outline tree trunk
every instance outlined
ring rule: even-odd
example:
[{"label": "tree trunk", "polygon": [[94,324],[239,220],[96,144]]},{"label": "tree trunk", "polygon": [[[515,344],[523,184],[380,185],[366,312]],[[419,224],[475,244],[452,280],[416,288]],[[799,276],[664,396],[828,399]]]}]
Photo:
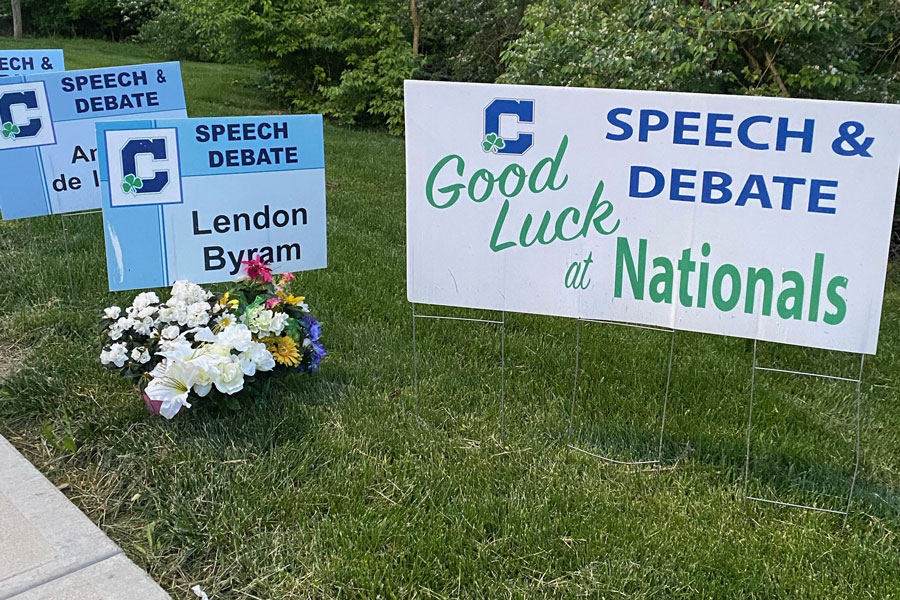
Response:
[{"label": "tree trunk", "polygon": [[786,96],[790,96],[785,84],[776,66],[773,58],[767,50],[765,56],[767,66],[771,71],[780,91]]},{"label": "tree trunk", "polygon": [[413,26],[413,37],[412,48],[415,55],[419,55],[419,50],[420,30],[421,26],[419,13],[416,0],[410,0],[411,17]]},{"label": "tree trunk", "polygon": [[21,6],[21,0],[11,0],[13,27],[13,32],[14,38],[23,38],[23,30]]}]

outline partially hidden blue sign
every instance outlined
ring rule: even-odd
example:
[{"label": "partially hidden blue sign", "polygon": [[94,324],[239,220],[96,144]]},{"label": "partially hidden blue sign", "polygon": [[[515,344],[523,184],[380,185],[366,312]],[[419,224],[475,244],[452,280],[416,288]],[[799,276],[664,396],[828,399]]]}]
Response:
[{"label": "partially hidden blue sign", "polygon": [[33,73],[44,73],[65,70],[63,50],[59,49],[49,50],[0,50],[0,77]]},{"label": "partially hidden blue sign", "polygon": [[0,207],[4,220],[87,210],[100,208],[101,200],[95,126],[98,121],[140,118],[179,118],[187,116],[179,62],[34,74],[0,78]]},{"label": "partially hidden blue sign", "polygon": [[127,121],[98,123],[97,132],[109,285],[111,291],[166,286],[182,279],[205,283],[235,280],[243,273],[243,262],[260,255],[279,273],[325,268],[327,264],[325,176],[322,115],[287,116]]}]

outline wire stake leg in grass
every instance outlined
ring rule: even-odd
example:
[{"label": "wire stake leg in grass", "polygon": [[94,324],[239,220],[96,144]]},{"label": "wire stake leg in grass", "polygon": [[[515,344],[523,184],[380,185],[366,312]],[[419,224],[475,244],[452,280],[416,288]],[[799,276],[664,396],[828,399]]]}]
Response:
[{"label": "wire stake leg in grass", "polygon": [[414,411],[418,416],[419,406],[419,382],[417,366],[417,346],[416,323],[416,304],[411,302],[412,312],[412,342],[414,389]]},{"label": "wire stake leg in grass", "polygon": [[71,266],[71,262],[69,246],[67,237],[67,229],[64,215],[60,213],[60,219],[63,235],[64,249],[66,256],[66,263],[68,276],[69,290],[69,295],[70,301],[75,298],[73,280]]},{"label": "wire stake leg in grass", "polygon": [[580,353],[580,338],[581,320],[579,317],[576,321],[576,339],[575,350],[574,373],[574,380],[569,413],[569,419],[567,435],[567,454],[572,447],[572,441],[575,401],[576,394],[578,386],[578,377]]},{"label": "wire stake leg in grass", "polygon": [[755,376],[757,369],[757,351],[758,341],[754,338],[753,349],[753,355],[751,373],[751,378],[750,397],[746,435],[746,450],[744,470],[744,476],[743,503],[745,510],[747,505],[749,478],[750,446],[752,420],[755,389]]},{"label": "wire stake leg in grass", "polygon": [[665,427],[667,416],[667,407],[669,396],[671,378],[673,365],[673,361],[676,331],[672,329],[670,345],[668,357],[668,367],[663,407],[662,412],[657,461],[657,472],[661,470]]},{"label": "wire stake leg in grass", "polygon": [[843,520],[842,529],[846,527],[849,516],[852,499],[859,469],[861,454],[861,385],[863,376],[865,361],[865,354],[861,354],[859,373],[856,388],[856,431],[855,454],[855,464],[848,495],[846,511]]},{"label": "wire stake leg in grass", "polygon": [[500,417],[499,440],[502,447],[504,438],[505,426],[505,364],[506,362],[505,357],[506,325],[505,312],[503,310],[501,320],[501,381],[500,404]]}]

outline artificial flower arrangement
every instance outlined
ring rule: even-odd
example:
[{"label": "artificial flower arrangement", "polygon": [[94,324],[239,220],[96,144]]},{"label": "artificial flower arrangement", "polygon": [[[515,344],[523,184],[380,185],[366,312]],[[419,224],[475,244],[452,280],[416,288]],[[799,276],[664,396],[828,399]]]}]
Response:
[{"label": "artificial flower arrangement", "polygon": [[101,363],[135,383],[151,412],[171,419],[183,408],[190,408],[193,401],[202,398],[216,399],[232,409],[239,405],[236,395],[242,392],[261,393],[275,376],[296,372],[316,372],[326,353],[320,341],[322,327],[311,314],[304,298],[287,291],[293,277],[290,273],[273,277],[270,266],[257,257],[244,263],[247,276],[239,281],[234,289],[217,296],[188,281],[177,281],[172,288],[170,298],[163,303],[154,292],[140,293],[124,312],[117,305],[104,309],[100,322],[102,341]]}]

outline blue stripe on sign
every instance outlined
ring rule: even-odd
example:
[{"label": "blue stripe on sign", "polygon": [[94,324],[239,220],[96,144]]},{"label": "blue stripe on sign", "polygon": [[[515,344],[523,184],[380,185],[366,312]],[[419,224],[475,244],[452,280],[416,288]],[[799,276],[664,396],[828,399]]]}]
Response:
[{"label": "blue stripe on sign", "polygon": [[[48,184],[46,176],[42,177],[42,187],[48,215],[54,214],[51,203]],[[34,148],[41,173],[46,173],[44,166],[43,153],[43,147],[36,147]]]},{"label": "blue stripe on sign", "polygon": [[162,256],[162,261],[161,265],[163,272],[163,282],[164,280],[169,287],[172,283],[169,278],[169,272],[167,252],[167,246],[165,222],[165,214],[164,205],[159,205],[159,209],[160,237],[160,244]]}]

